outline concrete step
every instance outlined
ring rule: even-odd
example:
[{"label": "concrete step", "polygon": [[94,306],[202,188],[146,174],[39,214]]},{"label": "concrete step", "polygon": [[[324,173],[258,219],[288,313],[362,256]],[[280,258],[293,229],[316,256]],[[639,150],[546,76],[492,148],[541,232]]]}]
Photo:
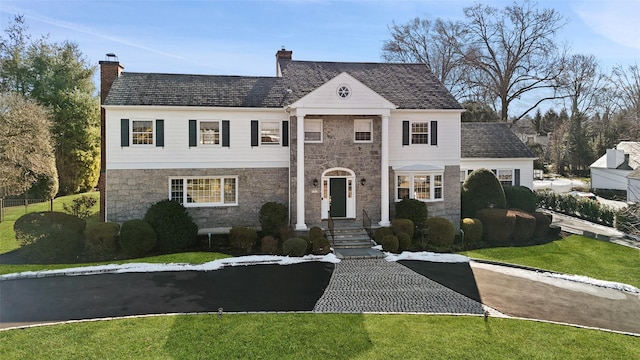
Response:
[{"label": "concrete step", "polygon": [[[370,248],[373,244],[370,239],[365,229],[359,228],[353,229],[335,229],[332,244],[334,248],[350,249],[363,248]],[[327,232],[328,237],[330,238],[330,234]]]}]

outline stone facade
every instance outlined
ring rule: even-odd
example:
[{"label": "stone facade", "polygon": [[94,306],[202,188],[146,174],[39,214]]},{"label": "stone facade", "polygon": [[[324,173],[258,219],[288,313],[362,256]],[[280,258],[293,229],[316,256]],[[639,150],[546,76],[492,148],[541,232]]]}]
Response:
[{"label": "stone facade", "polygon": [[[324,171],[335,168],[345,168],[353,171],[355,176],[354,187],[356,203],[355,219],[361,220],[363,208],[367,211],[372,220],[376,222],[380,220],[380,199],[381,137],[381,120],[379,116],[306,116],[305,119],[323,119],[323,143],[304,143],[305,149],[305,220],[307,225],[320,223],[321,219],[322,181],[322,175]],[[296,224],[296,172],[298,139],[297,138],[297,123],[296,118],[292,117],[290,122],[291,126],[291,152],[291,198],[292,218],[291,223]],[[373,119],[373,141],[369,143],[354,143],[354,119]],[[314,178],[318,180],[317,186],[313,185]],[[361,184],[361,179],[365,179],[365,185]]]},{"label": "stone facade", "polygon": [[238,206],[187,208],[199,228],[206,228],[240,226],[259,226],[259,210],[264,203],[274,201],[288,204],[288,198],[289,172],[287,168],[253,168],[246,169],[236,168],[234,169],[163,169],[141,170],[107,170],[106,188],[108,196],[107,203],[107,221],[122,222],[133,219],[141,219],[149,207],[155,203],[169,198],[169,178],[189,176],[237,176]]}]

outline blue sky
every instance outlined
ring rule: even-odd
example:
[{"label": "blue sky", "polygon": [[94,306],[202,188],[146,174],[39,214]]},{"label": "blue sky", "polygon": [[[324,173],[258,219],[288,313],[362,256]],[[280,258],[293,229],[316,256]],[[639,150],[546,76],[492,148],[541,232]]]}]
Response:
[{"label": "blue sky", "polygon": [[[275,72],[275,52],[283,46],[293,51],[293,58],[300,60],[375,62],[381,61],[381,46],[389,36],[388,26],[394,21],[402,25],[414,17],[454,19],[462,18],[462,8],[472,5],[475,1],[457,0],[357,0],[347,1],[311,0],[244,0],[230,1],[208,0],[163,1],[141,0],[1,0],[0,5],[0,25],[3,30],[15,14],[24,14],[33,35],[49,34],[51,41],[70,40],[76,42],[89,61],[95,64],[109,52],[115,53],[127,71],[150,72],[273,76]],[[570,21],[558,36],[559,40],[569,42],[573,53],[594,54],[606,69],[617,64],[628,65],[640,62],[640,0],[539,0],[540,7],[553,7]],[[512,2],[504,0],[485,0],[481,3],[502,7]]]}]

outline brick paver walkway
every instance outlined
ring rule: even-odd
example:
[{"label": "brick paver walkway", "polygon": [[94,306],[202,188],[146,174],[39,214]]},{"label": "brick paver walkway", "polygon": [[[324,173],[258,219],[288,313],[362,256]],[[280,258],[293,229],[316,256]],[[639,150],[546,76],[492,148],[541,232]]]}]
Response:
[{"label": "brick paver walkway", "polygon": [[389,262],[383,259],[349,259],[337,263],[328,287],[314,308],[314,312],[328,312],[349,313],[376,312],[435,313],[482,314],[484,310],[481,304],[431,280],[395,262]]}]

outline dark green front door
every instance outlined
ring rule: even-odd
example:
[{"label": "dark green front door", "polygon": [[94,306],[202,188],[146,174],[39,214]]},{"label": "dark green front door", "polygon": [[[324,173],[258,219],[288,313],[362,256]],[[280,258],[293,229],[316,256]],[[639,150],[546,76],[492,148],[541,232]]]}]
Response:
[{"label": "dark green front door", "polygon": [[331,217],[337,218],[346,217],[346,178],[330,178],[330,195],[331,199],[330,206],[330,213]]}]

